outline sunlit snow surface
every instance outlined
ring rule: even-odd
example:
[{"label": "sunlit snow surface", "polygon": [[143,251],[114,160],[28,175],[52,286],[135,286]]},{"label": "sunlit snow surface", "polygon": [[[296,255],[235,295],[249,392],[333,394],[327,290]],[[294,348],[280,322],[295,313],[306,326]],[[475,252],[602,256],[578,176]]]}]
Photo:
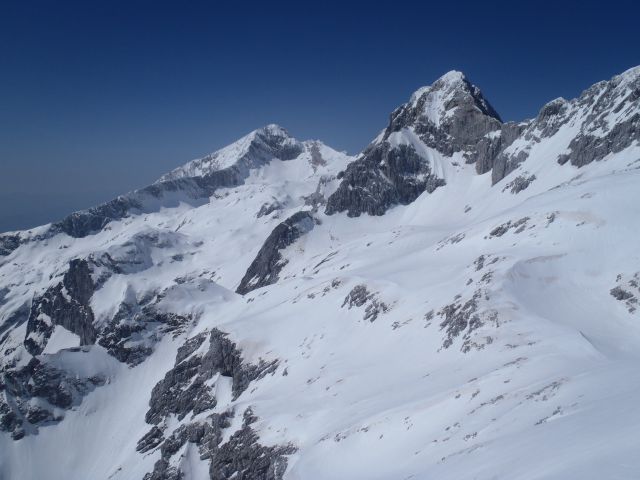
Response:
[{"label": "sunlit snow surface", "polygon": [[[255,382],[234,402],[224,378],[217,382],[218,412],[233,406],[240,412],[250,405],[259,419],[255,427],[264,445],[293,444],[299,450],[289,457],[286,479],[639,479],[640,373],[640,314],[610,295],[619,275],[628,279],[640,270],[640,148],[638,144],[582,168],[556,163],[575,133],[569,124],[552,137],[534,144],[523,166],[492,187],[490,174],[480,175],[460,157],[445,157],[425,146],[410,130],[397,133],[389,142],[411,143],[448,184],[406,206],[393,207],[382,217],[315,214],[320,224],[285,251],[288,261],[276,284],[239,296],[233,292],[267,236],[277,224],[306,206],[303,198],[321,187],[327,196],[339,185],[335,176],[352,159],[319,143],[324,163],[313,163],[308,148],[297,160],[274,161],[254,171],[243,186],[217,191],[207,204],[195,208],[187,204],[113,222],[98,234],[76,240],[61,234],[42,242],[27,243],[0,261],[0,282],[11,289],[0,305],[2,316],[58,281],[69,260],[107,250],[114,257],[127,251],[140,235],[155,232],[164,237],[159,247],[145,244],[136,251],[141,260],[126,273],[112,276],[91,298],[97,325],[109,320],[123,299],[166,290],[163,308],[199,318],[192,328],[178,337],[165,336],[142,364],[132,368],[113,359],[98,345],[72,356],[59,349],[77,346],[77,339],[56,330],[44,354],[82,376],[98,372],[108,375],[107,384],[92,391],[57,424],[40,427],[39,432],[17,441],[0,434],[0,477],[10,479],[140,479],[151,470],[160,453],[137,454],[136,443],[150,428],[144,421],[152,388],[174,364],[176,350],[186,338],[214,327],[229,333],[247,361],[280,359],[278,371]],[[469,301],[476,293],[481,327],[459,334],[446,349],[445,306]],[[349,308],[344,299],[356,285],[364,285],[385,308],[372,323],[364,318],[367,305]],[[200,460],[196,447],[187,443],[179,460],[186,478],[207,478],[207,462]],[[527,189],[513,195],[505,186],[524,170],[537,178]],[[256,217],[262,206],[277,201],[284,207],[268,215]],[[528,219],[500,236],[491,233],[499,226]],[[12,332],[15,347],[24,338],[25,324]],[[215,157],[226,164],[228,152]],[[235,420],[225,435],[240,427]]]}]

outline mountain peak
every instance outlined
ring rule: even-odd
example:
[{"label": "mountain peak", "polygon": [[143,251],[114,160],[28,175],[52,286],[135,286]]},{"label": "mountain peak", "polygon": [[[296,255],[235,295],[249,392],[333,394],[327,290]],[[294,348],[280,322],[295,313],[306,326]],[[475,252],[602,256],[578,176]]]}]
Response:
[{"label": "mountain peak", "polygon": [[613,77],[615,79],[625,80],[632,81],[638,78],[640,78],[640,65],[634,67],[632,67],[625,71]]},{"label": "mountain peak", "polygon": [[284,128],[276,124],[269,124],[253,131],[227,146],[201,158],[193,160],[162,176],[157,182],[162,182],[179,178],[204,176],[212,172],[228,168],[245,160],[246,167],[250,167],[264,163],[275,157],[285,160],[293,158],[299,154],[303,148],[301,142],[292,137]]},{"label": "mountain peak", "polygon": [[264,126],[253,131],[248,135],[255,134],[253,135],[262,134],[292,138],[288,131],[280,125],[273,123]]},{"label": "mountain peak", "polygon": [[435,83],[441,82],[445,84],[458,84],[466,81],[466,77],[463,72],[456,70],[451,70],[440,77]]},{"label": "mountain peak", "polygon": [[501,121],[498,114],[483,96],[479,88],[471,83],[461,71],[452,70],[439,77],[432,85],[421,87],[412,94],[409,103],[410,107],[417,110],[417,117],[425,117],[437,126],[455,109],[462,106],[479,110],[483,114]]},{"label": "mountain peak", "polygon": [[461,71],[451,70],[440,77],[430,85],[426,85],[417,89],[411,96],[410,103],[414,104],[423,96],[428,93],[441,90],[449,90],[464,86],[467,81],[466,77]]}]

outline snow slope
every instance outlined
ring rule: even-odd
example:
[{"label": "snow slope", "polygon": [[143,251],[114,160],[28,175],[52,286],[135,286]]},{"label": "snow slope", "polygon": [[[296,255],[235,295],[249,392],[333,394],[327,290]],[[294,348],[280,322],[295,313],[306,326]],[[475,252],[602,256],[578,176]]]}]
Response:
[{"label": "snow slope", "polygon": [[[206,202],[160,203],[152,210],[112,219],[98,232],[76,237],[45,227],[20,235],[20,244],[0,259],[0,477],[11,479],[161,478],[328,479],[632,479],[640,477],[637,431],[640,424],[640,311],[640,255],[636,246],[640,227],[640,69],[636,68],[586,91],[579,99],[546,105],[537,119],[506,127],[476,88],[457,71],[416,92],[367,150],[354,159],[315,141],[298,142],[277,125],[256,131],[223,150],[174,170],[158,181],[198,177],[241,163],[248,173],[241,184],[216,189]],[[271,275],[265,284],[242,295],[234,293],[255,258]],[[451,140],[461,111],[483,124],[477,139]],[[479,174],[482,145],[507,136],[513,127],[519,131],[510,144],[494,148],[490,169]],[[281,225],[299,211],[308,211],[314,225],[295,235]],[[277,145],[295,146],[295,156],[257,155],[275,138]],[[440,179],[435,189],[428,188],[427,178]],[[373,203],[384,211],[366,214]],[[81,289],[91,283],[89,299]],[[24,344],[30,334],[37,342]]]}]

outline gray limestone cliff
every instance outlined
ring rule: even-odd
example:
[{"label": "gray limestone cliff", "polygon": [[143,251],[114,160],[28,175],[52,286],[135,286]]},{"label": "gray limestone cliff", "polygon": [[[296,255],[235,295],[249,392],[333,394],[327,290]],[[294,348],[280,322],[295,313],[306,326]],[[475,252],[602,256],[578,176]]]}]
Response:
[{"label": "gray limestone cliff", "polygon": [[425,191],[429,193],[446,184],[445,180],[437,176],[429,159],[410,143],[399,143],[396,134],[407,130],[409,136],[414,135],[427,146],[448,157],[461,151],[467,159],[477,154],[477,143],[488,134],[501,128],[500,117],[486,100],[478,88],[472,84],[459,72],[449,72],[429,87],[425,87],[415,92],[409,102],[395,110],[391,115],[389,124],[382,134],[341,174],[342,181],[338,189],[329,197],[325,211],[329,215],[345,211],[352,217],[367,213],[371,215],[381,215],[394,205],[411,203]]},{"label": "gray limestone cliff", "polygon": [[76,259],[69,262],[69,267],[61,282],[50,288],[41,296],[34,299],[29,316],[24,344],[26,349],[33,355],[37,355],[42,352],[56,325],[60,326],[79,336],[80,345],[90,345],[96,342],[97,333],[94,324],[94,315],[89,303],[94,291],[94,286],[88,264],[86,260]]},{"label": "gray limestone cliff", "polygon": [[235,292],[243,295],[251,291],[277,282],[279,273],[286,264],[288,260],[282,256],[282,250],[293,244],[299,238],[313,229],[315,221],[310,211],[300,211],[291,216],[283,222],[277,225],[265,241],[254,260],[248,268]]}]

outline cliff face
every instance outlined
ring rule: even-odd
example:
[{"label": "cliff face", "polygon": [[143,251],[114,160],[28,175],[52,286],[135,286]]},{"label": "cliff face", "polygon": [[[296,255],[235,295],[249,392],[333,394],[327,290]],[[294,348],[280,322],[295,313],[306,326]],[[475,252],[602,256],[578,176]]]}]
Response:
[{"label": "cliff face", "polygon": [[477,143],[489,133],[498,130],[501,126],[500,118],[476,86],[472,85],[461,72],[449,72],[429,87],[422,88],[415,92],[408,103],[400,107],[392,113],[389,124],[380,136],[344,171],[340,188],[329,198],[325,212],[329,215],[346,210],[349,216],[358,216],[363,213],[382,215],[392,206],[398,204],[406,205],[412,202],[425,191],[430,193],[447,182],[436,173],[431,151],[448,158],[459,152],[466,157],[477,155]]}]

